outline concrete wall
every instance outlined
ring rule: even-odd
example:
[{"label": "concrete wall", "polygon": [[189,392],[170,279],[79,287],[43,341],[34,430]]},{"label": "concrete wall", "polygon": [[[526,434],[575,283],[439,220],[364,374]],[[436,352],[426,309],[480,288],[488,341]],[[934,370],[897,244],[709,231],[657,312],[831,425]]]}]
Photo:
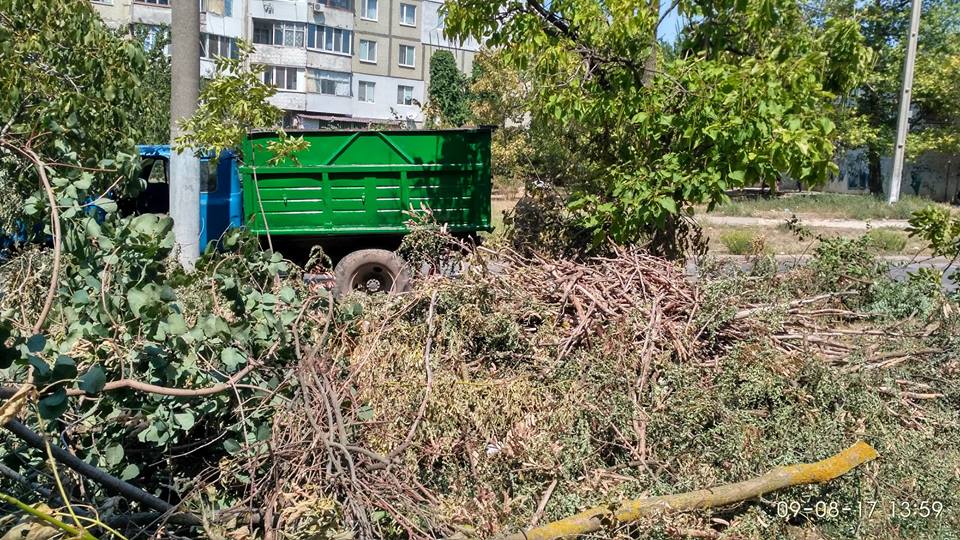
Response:
[{"label": "concrete wall", "polygon": [[[416,80],[399,80],[395,78],[355,73],[353,78],[354,116],[370,118],[391,118],[398,117],[404,120],[412,120],[419,123],[423,121],[423,116],[420,107],[413,105],[401,105],[397,103],[398,85],[413,86],[413,98],[423,104],[424,100],[424,82]],[[359,81],[375,82],[374,97],[374,103],[358,102]]]},{"label": "concrete wall", "polygon": [[[960,191],[960,156],[931,152],[927,152],[912,162],[905,163],[903,176],[901,182],[901,195],[915,195],[950,203]],[[824,187],[824,191],[840,193],[869,193],[868,179],[869,175],[869,165],[865,151],[858,149],[847,153],[837,162],[841,172]],[[888,193],[892,161],[891,157],[882,157],[881,162],[881,174],[884,181],[884,190]]]}]

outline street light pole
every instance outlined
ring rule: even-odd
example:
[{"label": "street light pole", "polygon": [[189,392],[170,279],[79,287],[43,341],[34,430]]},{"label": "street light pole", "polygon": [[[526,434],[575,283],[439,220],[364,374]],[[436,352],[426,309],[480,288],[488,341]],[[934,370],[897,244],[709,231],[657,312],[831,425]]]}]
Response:
[{"label": "street light pole", "polygon": [[[178,122],[193,115],[196,111],[199,94],[200,52],[200,27],[199,0],[172,0],[171,51],[171,92],[170,125],[172,143],[180,133]],[[179,260],[186,270],[192,269],[199,254],[200,215],[199,200],[200,163],[192,150],[188,149],[183,152],[170,152],[169,212],[174,221],[174,234]]]},{"label": "street light pole", "polygon": [[904,163],[906,138],[909,130],[909,117],[917,47],[921,9],[921,0],[912,0],[910,27],[903,73],[900,104],[897,126],[896,138],[888,198],[890,204],[897,202],[899,198]]}]

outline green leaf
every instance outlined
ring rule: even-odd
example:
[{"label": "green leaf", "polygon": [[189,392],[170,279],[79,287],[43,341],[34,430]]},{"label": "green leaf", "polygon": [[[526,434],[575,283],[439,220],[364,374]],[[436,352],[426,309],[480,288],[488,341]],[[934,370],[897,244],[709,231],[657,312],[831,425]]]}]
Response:
[{"label": "green leaf", "polygon": [[50,367],[44,360],[37,356],[33,355],[29,355],[27,359],[28,364],[33,367],[35,376],[40,379],[45,379],[50,372]]},{"label": "green leaf", "polygon": [[77,374],[76,362],[71,357],[64,355],[58,355],[53,367],[52,374],[54,380],[57,381],[71,379],[75,378]]},{"label": "green leaf", "polygon": [[104,452],[104,457],[108,465],[112,467],[118,465],[122,460],[124,456],[124,450],[122,445],[116,444],[108,447]]},{"label": "green leaf", "polygon": [[57,418],[65,412],[68,406],[68,402],[65,389],[61,387],[56,389],[54,392],[46,396],[39,401],[38,408],[41,417],[48,420]]},{"label": "green leaf", "polygon": [[657,199],[657,203],[663,208],[672,214],[676,214],[677,210],[676,203],[673,198],[667,197],[661,197]]},{"label": "green leaf", "polygon": [[234,455],[240,451],[241,449],[240,443],[236,439],[229,438],[224,441],[223,446],[224,448],[230,455]]},{"label": "green leaf", "polygon": [[79,388],[87,394],[90,395],[94,395],[102,391],[105,385],[106,378],[104,370],[100,364],[96,364],[89,369],[87,371],[80,379],[79,384]]},{"label": "green leaf", "polygon": [[30,352],[34,353],[38,353],[42,351],[46,345],[46,338],[41,334],[35,334],[28,338],[26,342],[27,348]]},{"label": "green leaf", "polygon": [[178,336],[187,333],[188,330],[186,322],[183,316],[179,313],[171,313],[167,318],[167,331],[172,335]]},{"label": "green leaf", "polygon": [[295,292],[292,287],[285,286],[280,289],[279,296],[286,304],[294,303],[293,302],[295,299]]},{"label": "green leaf", "polygon": [[221,351],[220,357],[222,362],[225,367],[232,371],[236,369],[241,363],[246,363],[246,356],[236,349],[231,347],[227,347]]},{"label": "green leaf", "polygon": [[127,481],[132,479],[137,478],[140,473],[139,467],[136,465],[131,463],[126,466],[122,471],[119,476],[121,480]]},{"label": "green leaf", "polygon": [[195,423],[195,419],[193,414],[188,411],[183,412],[174,414],[174,418],[178,425],[184,430],[188,430],[192,428]]}]

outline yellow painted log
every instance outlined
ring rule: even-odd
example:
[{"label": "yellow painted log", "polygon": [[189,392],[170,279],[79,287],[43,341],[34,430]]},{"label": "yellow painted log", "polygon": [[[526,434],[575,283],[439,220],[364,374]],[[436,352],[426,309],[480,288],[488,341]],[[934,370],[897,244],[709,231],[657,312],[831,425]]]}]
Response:
[{"label": "yellow painted log", "polygon": [[879,456],[876,450],[865,442],[859,441],[843,451],[819,462],[779,467],[759,477],[741,482],[680,494],[644,498],[622,502],[613,512],[607,507],[593,508],[570,517],[522,532],[500,537],[500,540],[552,540],[574,537],[600,530],[605,522],[628,523],[659,514],[722,506],[758,497],[767,493],[793,486],[827,482],[845,474],[854,468]]}]

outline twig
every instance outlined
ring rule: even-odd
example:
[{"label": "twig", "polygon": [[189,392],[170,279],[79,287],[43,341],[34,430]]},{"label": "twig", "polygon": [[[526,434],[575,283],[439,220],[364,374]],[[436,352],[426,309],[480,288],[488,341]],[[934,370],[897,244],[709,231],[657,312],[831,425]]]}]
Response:
[{"label": "twig", "polygon": [[432,389],[433,381],[431,363],[431,353],[434,330],[434,316],[437,297],[437,291],[433,291],[427,317],[427,334],[426,343],[424,349],[424,363],[426,375],[426,385],[423,398],[418,409],[418,413],[403,442],[391,451],[386,458],[388,462],[391,462],[403,452],[411,443],[418,427],[425,413],[427,405]]},{"label": "twig", "polygon": [[529,525],[531,527],[535,527],[542,517],[549,500],[558,484],[558,479],[554,478],[546,489],[535,511],[530,520]]},{"label": "twig", "polygon": [[50,207],[53,242],[53,263],[50,282],[42,309],[33,327],[33,334],[39,334],[50,311],[57,291],[62,251],[61,241],[62,237],[59,211],[55,194],[46,174],[45,165],[38,155],[29,148],[22,148],[0,139],[0,143],[23,155],[32,162],[37,172],[43,188],[46,193]]},{"label": "twig", "polygon": [[83,540],[98,540],[94,536],[84,529],[71,526],[49,515],[30,506],[16,498],[0,491],[0,500],[15,507],[37,519],[65,532],[71,535],[71,538]]}]

